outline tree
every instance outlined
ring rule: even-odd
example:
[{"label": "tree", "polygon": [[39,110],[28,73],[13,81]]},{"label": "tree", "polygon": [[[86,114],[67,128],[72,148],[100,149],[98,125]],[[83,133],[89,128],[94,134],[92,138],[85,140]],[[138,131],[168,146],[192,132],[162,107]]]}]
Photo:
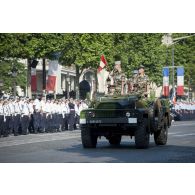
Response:
[{"label": "tree", "polygon": [[[16,85],[20,86],[24,91],[26,87],[26,74],[27,74],[25,69],[25,65],[14,60],[8,60],[6,61],[1,61],[0,64],[0,77],[3,82],[3,87],[2,85],[1,90],[6,92],[7,93],[13,92],[13,85],[14,79],[15,79],[16,84]],[[17,74],[16,78],[15,78],[13,78],[12,73],[13,65],[17,70]]]}]

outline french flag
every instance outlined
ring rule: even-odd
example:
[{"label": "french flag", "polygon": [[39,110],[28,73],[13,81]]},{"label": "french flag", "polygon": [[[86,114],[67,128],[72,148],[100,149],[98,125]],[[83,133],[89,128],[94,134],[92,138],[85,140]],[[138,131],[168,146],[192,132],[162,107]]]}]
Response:
[{"label": "french flag", "polygon": [[56,78],[58,71],[59,67],[58,60],[53,60],[49,62],[48,77],[46,89],[48,91],[55,91],[56,79]]},{"label": "french flag", "polygon": [[163,70],[163,96],[168,97],[169,97],[169,68],[168,67],[164,67]]},{"label": "french flag", "polygon": [[101,93],[105,93],[107,90],[106,81],[108,77],[109,73],[106,69],[105,67],[107,66],[107,62],[103,54],[100,59],[100,63],[98,68],[97,71],[98,87],[98,92]]},{"label": "french flag", "polygon": [[177,95],[180,96],[184,95],[184,67],[178,67],[177,70]]},{"label": "french flag", "polygon": [[36,92],[37,90],[37,82],[36,71],[36,67],[38,63],[38,61],[37,60],[33,60],[31,64],[30,63],[31,71],[31,90],[32,92]]}]

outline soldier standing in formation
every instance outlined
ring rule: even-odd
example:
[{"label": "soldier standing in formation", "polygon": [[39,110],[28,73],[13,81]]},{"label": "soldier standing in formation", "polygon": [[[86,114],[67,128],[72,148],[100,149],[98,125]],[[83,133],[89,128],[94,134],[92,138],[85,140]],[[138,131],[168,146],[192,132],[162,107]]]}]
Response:
[{"label": "soldier standing in formation", "polygon": [[3,134],[3,127],[4,119],[3,106],[3,100],[0,100],[0,138]]},{"label": "soldier standing in formation", "polygon": [[49,133],[76,129],[79,121],[80,112],[84,109],[88,108],[87,104],[83,101],[75,100],[72,99],[68,100],[47,100],[47,102],[43,99],[40,101],[39,99],[31,100],[24,98],[18,98],[14,100],[4,100],[0,99],[0,137],[2,136],[6,137],[13,133],[16,136],[20,134],[25,135],[29,133],[42,133],[47,132]]}]

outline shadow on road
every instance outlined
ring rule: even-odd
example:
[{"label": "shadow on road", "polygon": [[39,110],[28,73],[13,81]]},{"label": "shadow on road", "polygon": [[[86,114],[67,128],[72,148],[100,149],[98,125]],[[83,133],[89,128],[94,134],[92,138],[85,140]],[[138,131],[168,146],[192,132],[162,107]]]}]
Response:
[{"label": "shadow on road", "polygon": [[71,147],[62,149],[58,149],[58,151],[69,153],[78,154],[81,160],[80,162],[109,162],[113,163],[117,162],[126,163],[162,163],[162,162],[167,163],[194,163],[195,161],[195,147],[186,146],[170,145],[161,146],[157,146],[153,143],[151,143],[149,148],[147,149],[136,149],[134,143],[124,142],[119,146],[111,146],[106,142],[102,142],[99,144],[98,142],[97,148],[93,149],[84,149],[81,144],[75,145]]}]

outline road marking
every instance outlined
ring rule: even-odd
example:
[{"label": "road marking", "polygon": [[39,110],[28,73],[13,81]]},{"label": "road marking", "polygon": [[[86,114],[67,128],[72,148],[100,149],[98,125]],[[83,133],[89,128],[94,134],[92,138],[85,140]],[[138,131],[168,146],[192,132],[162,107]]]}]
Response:
[{"label": "road marking", "polygon": [[195,133],[191,133],[187,134],[180,134],[174,135],[172,136],[180,137],[191,136],[195,136]]},{"label": "road marking", "polygon": [[44,137],[43,134],[40,136],[35,137],[31,138],[32,137],[25,137],[29,139],[26,140],[6,140],[8,141],[4,140],[3,142],[0,142],[0,148],[11,146],[14,146],[28,144],[42,142],[54,141],[61,140],[66,140],[76,138],[81,138],[80,133],[76,132],[74,133],[62,134],[56,135],[52,134],[48,136],[47,137],[48,133],[47,135],[46,133]]},{"label": "road marking", "polygon": [[179,124],[174,124],[172,125],[173,127],[178,126],[195,126],[195,123],[188,123],[190,124],[186,123],[183,123]]},{"label": "road marking", "polygon": [[182,132],[172,132],[167,134],[172,135],[173,135],[181,133]]}]

